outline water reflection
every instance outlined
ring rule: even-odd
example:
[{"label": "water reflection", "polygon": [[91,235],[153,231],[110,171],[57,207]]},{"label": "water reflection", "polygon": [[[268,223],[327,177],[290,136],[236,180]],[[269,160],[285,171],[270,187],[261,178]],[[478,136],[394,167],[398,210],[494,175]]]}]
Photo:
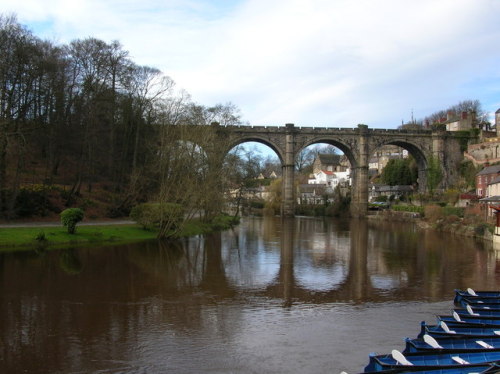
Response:
[{"label": "water reflection", "polygon": [[[367,352],[354,353],[361,341],[354,339],[351,347],[345,338],[369,316],[371,321],[381,317],[401,318],[402,309],[417,325],[421,316],[413,313],[429,313],[450,299],[454,288],[498,289],[500,266],[494,252],[482,242],[430,232],[423,233],[408,225],[367,222],[362,220],[338,221],[302,218],[289,220],[249,218],[234,230],[177,243],[152,242],[112,247],[0,254],[0,368],[1,372],[159,372],[194,373],[202,371],[229,372],[321,372],[334,369],[356,371],[365,362]],[[363,344],[380,345],[378,329],[386,327],[383,321],[376,326],[365,326]],[[404,335],[392,321],[390,326],[399,339]],[[285,358],[302,356],[300,363]]]}]

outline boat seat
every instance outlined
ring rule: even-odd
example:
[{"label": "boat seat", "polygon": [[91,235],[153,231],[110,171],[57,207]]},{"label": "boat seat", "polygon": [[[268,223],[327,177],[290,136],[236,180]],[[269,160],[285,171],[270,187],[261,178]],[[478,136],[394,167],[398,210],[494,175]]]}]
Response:
[{"label": "boat seat", "polygon": [[398,364],[408,366],[413,366],[413,364],[409,361],[406,358],[402,353],[395,349],[391,352],[392,357]]},{"label": "boat seat", "polygon": [[473,296],[477,296],[476,292],[473,290],[473,289],[469,288],[467,289],[467,293],[468,293]]},{"label": "boat seat", "polygon": [[479,313],[475,313],[472,309],[470,305],[467,305],[466,308],[467,312],[471,315],[475,316],[479,316]]},{"label": "boat seat", "polygon": [[488,349],[492,349],[495,348],[491,345],[483,341],[479,340],[477,340],[476,343],[481,346]]},{"label": "boat seat", "polygon": [[424,334],[423,339],[425,343],[426,343],[433,348],[438,349],[442,349],[443,347],[431,336],[427,334]]},{"label": "boat seat", "polygon": [[451,359],[460,364],[467,365],[465,364],[469,364],[469,362],[463,359],[458,356],[452,356]]},{"label": "boat seat", "polygon": [[446,333],[453,334],[457,333],[455,332],[457,331],[450,330],[448,326],[444,321],[440,321],[440,324],[443,329]]}]

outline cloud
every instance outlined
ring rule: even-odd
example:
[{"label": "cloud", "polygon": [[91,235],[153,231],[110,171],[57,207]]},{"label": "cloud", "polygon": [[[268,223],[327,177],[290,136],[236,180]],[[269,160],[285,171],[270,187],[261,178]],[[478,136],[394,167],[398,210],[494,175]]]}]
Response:
[{"label": "cloud", "polygon": [[497,17],[500,12],[500,2],[493,0],[347,0],[252,0],[229,2],[220,1],[94,0],[71,2],[56,0],[41,2],[37,0],[0,0],[3,8],[17,13],[21,23],[34,25],[47,37],[66,42],[72,39],[93,36],[108,41],[118,39],[129,52],[136,63],[158,67],[189,92],[196,101],[206,105],[230,101],[240,107],[245,118],[255,125],[280,125],[290,122],[300,125],[355,127],[357,123],[365,123],[372,127],[395,127],[403,120],[409,120],[412,110],[421,117],[465,99],[480,99],[487,110],[494,112],[498,103],[500,76],[498,71],[500,28]]}]

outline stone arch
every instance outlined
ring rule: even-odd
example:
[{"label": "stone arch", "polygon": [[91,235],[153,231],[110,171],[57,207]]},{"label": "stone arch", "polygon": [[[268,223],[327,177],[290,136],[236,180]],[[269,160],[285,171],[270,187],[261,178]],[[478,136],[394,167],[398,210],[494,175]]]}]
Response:
[{"label": "stone arch", "polygon": [[428,157],[420,145],[414,143],[405,139],[397,139],[397,138],[378,144],[374,149],[370,149],[370,156],[374,154],[377,150],[384,146],[389,145],[394,145],[402,148],[408,151],[410,155],[414,158],[417,164],[418,170],[418,186],[419,192],[423,193],[426,192],[427,186],[427,177],[428,161]]},{"label": "stone arch", "polygon": [[273,150],[277,156],[282,166],[284,163],[284,151],[275,143],[272,140],[257,136],[242,136],[236,138],[230,142],[228,147],[226,151],[226,154],[232,149],[238,145],[250,142],[256,142],[267,146]]},{"label": "stone arch", "polygon": [[348,159],[351,165],[351,168],[354,169],[358,163],[353,151],[348,145],[341,141],[337,139],[326,136],[319,136],[309,140],[303,144],[297,149],[296,148],[295,157],[307,147],[316,144],[323,143],[331,145],[341,150]]}]

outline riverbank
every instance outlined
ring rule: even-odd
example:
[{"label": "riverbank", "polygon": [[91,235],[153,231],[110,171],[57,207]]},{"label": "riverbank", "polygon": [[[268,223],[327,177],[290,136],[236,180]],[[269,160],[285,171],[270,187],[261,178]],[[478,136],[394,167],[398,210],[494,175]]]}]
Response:
[{"label": "riverbank", "polygon": [[[71,246],[117,244],[157,239],[157,230],[146,230],[131,221],[88,222],[77,225],[76,234],[69,234],[66,228],[57,222],[38,222],[10,223],[0,225],[0,252],[6,252],[28,250],[35,248],[48,248],[52,249]],[[211,223],[194,220],[187,222],[178,234],[179,238],[205,234],[230,228],[239,223],[237,218],[226,216],[220,216]]]},{"label": "riverbank", "polygon": [[474,238],[480,239],[491,242],[493,241],[493,235],[488,225],[484,223],[466,224],[461,221],[457,221],[447,222],[446,220],[442,219],[435,222],[430,222],[424,219],[417,213],[387,210],[381,210],[367,216],[367,219],[375,221],[408,222],[414,223],[420,230],[433,230]]}]

